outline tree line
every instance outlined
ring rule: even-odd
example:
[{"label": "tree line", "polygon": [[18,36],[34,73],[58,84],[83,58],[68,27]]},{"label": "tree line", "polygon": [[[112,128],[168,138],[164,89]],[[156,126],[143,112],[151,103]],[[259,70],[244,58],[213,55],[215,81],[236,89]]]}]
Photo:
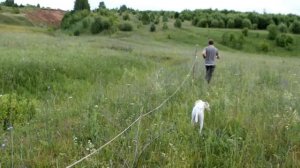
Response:
[{"label": "tree line", "polygon": [[[268,25],[276,25],[280,29],[284,29],[284,31],[290,31],[291,33],[300,34],[300,16],[293,14],[273,14],[265,13],[261,14],[256,12],[240,12],[232,10],[203,9],[191,10],[184,10],[180,12],[168,11],[140,11],[129,8],[125,5],[121,5],[119,9],[111,9],[110,11],[116,12],[128,19],[130,14],[137,15],[138,19],[144,24],[157,23],[160,17],[169,18],[180,19],[181,22],[187,21],[191,21],[192,25],[198,27],[221,28],[231,28],[240,29],[245,28],[252,29],[267,30]],[[90,11],[90,6],[87,0],[76,0],[74,4],[74,8],[73,12],[78,11],[85,10]],[[106,9],[105,3],[101,1],[98,8],[91,12],[96,12],[100,10]]]}]

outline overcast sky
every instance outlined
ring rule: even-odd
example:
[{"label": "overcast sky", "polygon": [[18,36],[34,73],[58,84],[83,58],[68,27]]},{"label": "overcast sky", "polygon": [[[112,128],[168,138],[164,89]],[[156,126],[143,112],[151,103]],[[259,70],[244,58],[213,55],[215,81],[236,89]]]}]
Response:
[{"label": "overcast sky", "polygon": [[[279,13],[286,14],[291,13],[295,14],[300,15],[300,0],[209,0],[148,0],[89,0],[90,5],[93,10],[98,7],[100,1],[104,2],[107,8],[118,8],[124,4],[128,7],[135,9],[142,10],[164,10],[181,11],[185,9],[191,9],[189,10],[200,9],[205,9],[209,8],[222,10],[223,9],[241,11],[255,11],[260,13],[264,12],[271,13]],[[25,5],[28,4],[36,5],[39,3],[41,7],[49,7],[57,9],[72,10],[74,6],[74,0],[14,0],[16,4],[21,4]],[[0,0],[1,2],[6,1],[4,0]]]}]

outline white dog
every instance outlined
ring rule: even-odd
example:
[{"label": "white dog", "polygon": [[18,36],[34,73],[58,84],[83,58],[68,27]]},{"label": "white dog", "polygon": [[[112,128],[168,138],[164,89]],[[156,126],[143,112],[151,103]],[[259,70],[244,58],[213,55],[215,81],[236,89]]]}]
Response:
[{"label": "white dog", "polygon": [[202,127],[203,129],[204,117],[204,111],[206,108],[209,112],[210,110],[209,105],[210,104],[201,100],[197,100],[195,103],[195,106],[193,107],[192,114],[192,121],[191,119],[192,124],[194,124],[198,123],[199,120],[200,127],[200,131],[199,131],[201,135]]}]

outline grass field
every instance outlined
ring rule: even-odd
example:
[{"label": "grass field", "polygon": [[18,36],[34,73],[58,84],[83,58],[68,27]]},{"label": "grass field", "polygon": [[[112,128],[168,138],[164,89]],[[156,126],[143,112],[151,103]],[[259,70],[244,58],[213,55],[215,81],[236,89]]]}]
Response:
[{"label": "grass field", "polygon": [[[117,139],[94,155],[80,163],[75,167],[295,167],[300,167],[300,120],[299,116],[300,106],[300,57],[275,56],[263,54],[251,54],[232,50],[218,43],[218,39],[224,30],[214,30],[195,28],[186,25],[181,31],[172,28],[151,34],[146,27],[130,32],[119,32],[113,35],[86,36],[74,37],[58,33],[50,33],[39,29],[8,26],[0,26],[0,92],[1,96],[14,94],[18,97],[35,102],[36,112],[32,120],[21,123],[15,123],[12,129],[0,129],[0,167],[65,167],[96,150],[125,129],[142,114],[152,111],[167,99],[169,99],[162,107],[143,118]],[[195,61],[195,50],[201,51],[210,36],[217,40],[216,46],[220,49],[221,56],[210,86],[204,80],[205,73],[201,56]],[[206,113],[203,134],[199,136],[198,127],[191,126],[190,117],[192,108],[196,99],[202,99],[210,102],[211,112]],[[195,63],[194,74],[190,71]],[[11,108],[12,117],[15,109]],[[264,36],[267,32],[259,32]],[[181,88],[173,95],[178,87]]]}]

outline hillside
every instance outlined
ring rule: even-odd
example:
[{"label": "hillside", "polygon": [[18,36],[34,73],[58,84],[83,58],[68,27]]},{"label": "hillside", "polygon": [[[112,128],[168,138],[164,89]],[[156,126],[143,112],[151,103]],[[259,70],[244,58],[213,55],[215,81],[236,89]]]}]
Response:
[{"label": "hillside", "polygon": [[1,7],[0,14],[0,24],[14,25],[23,26],[31,26],[48,27],[52,27],[59,28],[60,26],[61,21],[65,13],[65,11],[51,9],[29,8],[23,7],[25,8],[15,8],[15,9],[8,7]]}]

